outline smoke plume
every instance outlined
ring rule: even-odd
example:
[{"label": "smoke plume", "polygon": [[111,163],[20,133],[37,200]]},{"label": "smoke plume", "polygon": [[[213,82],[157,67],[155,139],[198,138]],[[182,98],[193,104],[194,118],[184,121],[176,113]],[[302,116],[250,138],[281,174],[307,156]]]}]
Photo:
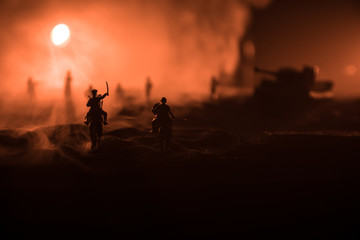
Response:
[{"label": "smoke plume", "polygon": [[[251,18],[251,8],[265,7],[269,0],[204,0],[190,1],[163,0],[149,1],[145,0],[127,1],[45,1],[41,0],[33,1],[9,0],[1,2],[1,14],[0,21],[3,26],[0,43],[2,53],[0,58],[1,64],[0,71],[2,79],[0,84],[5,97],[0,101],[9,106],[25,105],[27,92],[26,81],[31,76],[36,84],[36,99],[38,103],[50,103],[59,102],[51,107],[58,110],[63,108],[65,78],[68,70],[72,72],[72,97],[77,112],[82,114],[87,110],[84,105],[87,99],[85,92],[90,84],[101,93],[106,91],[105,80],[110,84],[110,92],[114,93],[116,85],[120,83],[126,94],[134,94],[142,102],[145,91],[145,79],[149,76],[153,84],[152,98],[157,101],[159,97],[165,96],[171,101],[175,102],[183,97],[199,99],[208,94],[211,76],[217,76],[221,73],[233,74],[239,62],[239,42],[245,33]],[[50,42],[50,33],[53,27],[62,22],[70,27],[71,38],[66,47],[57,47]],[[108,107],[115,98],[106,99]],[[55,118],[65,118],[57,114]]]}]

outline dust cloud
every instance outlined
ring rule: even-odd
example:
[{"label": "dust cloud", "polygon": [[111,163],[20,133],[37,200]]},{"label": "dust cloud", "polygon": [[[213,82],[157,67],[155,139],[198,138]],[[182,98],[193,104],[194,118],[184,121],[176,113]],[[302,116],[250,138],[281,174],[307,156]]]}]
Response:
[{"label": "dust cloud", "polygon": [[[72,120],[77,119],[87,111],[84,104],[87,100],[86,90],[91,85],[102,93],[106,92],[105,80],[110,84],[110,94],[114,94],[116,86],[120,83],[126,95],[134,95],[137,101],[143,102],[145,98],[145,81],[148,75],[153,83],[152,99],[156,101],[162,96],[167,96],[173,103],[182,99],[200,99],[209,94],[210,78],[224,73],[232,75],[241,60],[239,56],[239,44],[251,20],[251,8],[265,8],[270,0],[218,0],[178,1],[164,0],[148,1],[144,0],[128,1],[47,1],[39,0],[35,1],[9,0],[1,3],[1,14],[0,21],[3,27],[1,33],[0,48],[2,53],[0,58],[1,64],[0,68],[2,96],[0,100],[2,116],[13,115],[13,119],[5,119],[12,124],[14,119],[26,120],[31,116],[46,115],[51,125],[67,121],[64,110],[67,106],[64,95],[66,73],[69,69],[72,74],[72,110],[76,116]],[[72,38],[65,47],[57,47],[51,43],[50,34],[53,27],[61,22],[69,26]],[[31,76],[35,84],[35,102],[29,102],[26,83]],[[105,107],[115,105],[116,97],[106,98]]]}]

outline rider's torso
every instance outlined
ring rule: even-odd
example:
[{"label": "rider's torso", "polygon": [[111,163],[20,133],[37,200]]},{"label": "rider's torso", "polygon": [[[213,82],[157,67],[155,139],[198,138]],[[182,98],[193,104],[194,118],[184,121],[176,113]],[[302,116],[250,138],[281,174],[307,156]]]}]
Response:
[{"label": "rider's torso", "polygon": [[90,106],[92,108],[100,108],[100,103],[101,99],[97,97],[96,97],[89,99],[88,104],[88,106]]},{"label": "rider's torso", "polygon": [[169,106],[162,104],[158,106],[156,110],[156,112],[159,118],[169,118]]},{"label": "rider's torso", "polygon": [[102,110],[100,104],[101,99],[97,97],[90,98],[87,105],[90,106],[89,115],[90,120],[94,120],[96,119],[100,120],[102,117]]}]

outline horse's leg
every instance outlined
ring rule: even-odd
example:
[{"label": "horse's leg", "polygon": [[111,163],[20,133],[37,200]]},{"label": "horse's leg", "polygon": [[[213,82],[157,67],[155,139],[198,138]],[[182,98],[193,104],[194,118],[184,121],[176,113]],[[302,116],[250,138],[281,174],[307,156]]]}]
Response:
[{"label": "horse's leg", "polygon": [[100,148],[100,145],[101,137],[98,137],[97,142],[97,147]]},{"label": "horse's leg", "polygon": [[169,148],[170,141],[171,137],[171,131],[169,128],[166,130],[165,143],[165,149],[168,150]]},{"label": "horse's leg", "polygon": [[163,150],[163,136],[164,132],[163,127],[160,127],[158,131],[158,135],[157,140],[161,150]]},{"label": "horse's leg", "polygon": [[91,149],[94,150],[95,149],[94,138],[95,140],[94,132],[94,128],[93,130],[92,126],[89,127],[90,132],[91,142]]},{"label": "horse's leg", "polygon": [[100,142],[101,136],[100,129],[97,133],[96,142],[97,140],[97,147],[99,150],[100,146]]},{"label": "horse's leg", "polygon": [[98,126],[97,133],[96,142],[97,140],[97,147],[99,150],[100,146],[100,143],[102,135],[102,131],[103,131],[102,127],[102,123],[100,122]]},{"label": "horse's leg", "polygon": [[166,124],[162,130],[163,130],[163,143],[165,150],[168,150],[168,147],[170,139],[170,126],[168,123],[167,126]]}]

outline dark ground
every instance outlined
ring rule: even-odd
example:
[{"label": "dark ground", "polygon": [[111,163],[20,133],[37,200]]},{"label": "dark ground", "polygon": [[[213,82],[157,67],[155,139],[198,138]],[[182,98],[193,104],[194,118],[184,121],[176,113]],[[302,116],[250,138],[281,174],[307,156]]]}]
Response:
[{"label": "dark ground", "polygon": [[[360,235],[359,228],[359,162],[360,130],[358,125],[360,118],[360,101],[329,101],[292,103],[286,102],[269,103],[226,101],[215,104],[205,104],[201,107],[194,107],[188,111],[178,107],[173,109],[176,118],[174,122],[174,140],[169,152],[160,152],[152,136],[146,133],[150,125],[142,123],[143,119],[152,119],[150,114],[142,114],[127,120],[134,127],[128,128],[106,128],[102,148],[96,153],[87,152],[89,137],[85,125],[68,125],[40,128],[30,132],[16,134],[9,130],[0,130],[1,165],[0,169],[1,203],[1,230],[4,236],[17,236],[86,237],[90,236],[149,237],[153,235],[160,237],[185,238],[202,236],[219,238],[266,237],[307,238],[332,237],[344,239],[358,239]],[[46,135],[51,147],[39,147],[36,143],[41,137]]]}]

